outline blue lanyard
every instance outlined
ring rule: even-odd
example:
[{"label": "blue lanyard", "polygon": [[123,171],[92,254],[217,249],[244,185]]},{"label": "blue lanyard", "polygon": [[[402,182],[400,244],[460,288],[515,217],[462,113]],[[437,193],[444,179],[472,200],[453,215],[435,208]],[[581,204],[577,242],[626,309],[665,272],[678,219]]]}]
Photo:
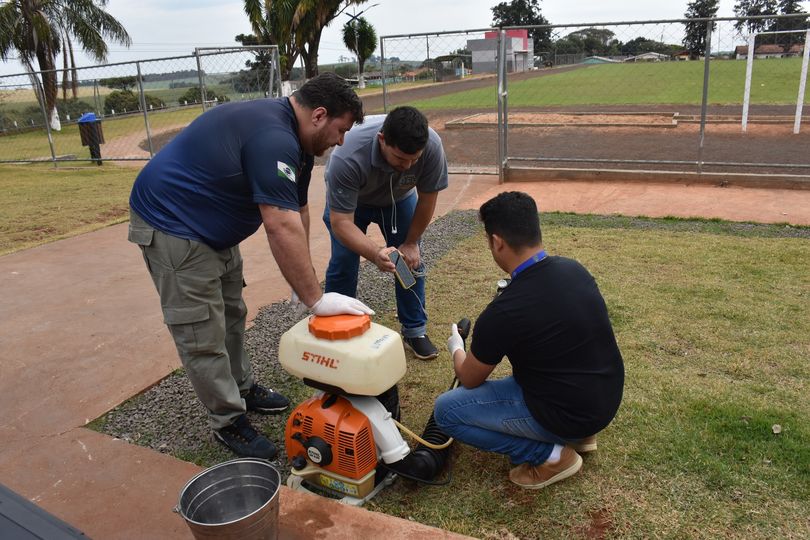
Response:
[{"label": "blue lanyard", "polygon": [[511,274],[512,279],[516,278],[518,274],[527,268],[543,260],[547,257],[545,250],[541,250],[536,254],[531,257],[519,265]]}]

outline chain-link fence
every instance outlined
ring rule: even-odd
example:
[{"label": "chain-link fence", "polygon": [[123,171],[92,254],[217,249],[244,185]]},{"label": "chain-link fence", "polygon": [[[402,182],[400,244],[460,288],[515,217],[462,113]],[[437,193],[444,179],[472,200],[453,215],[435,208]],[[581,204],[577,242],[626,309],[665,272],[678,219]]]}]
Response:
[{"label": "chain-link fence", "polygon": [[196,49],[193,55],[87,67],[74,70],[0,76],[0,162],[73,161],[91,161],[100,164],[105,160],[147,160],[184,127],[206,109],[228,101],[241,101],[281,94],[277,48],[273,46]]},{"label": "chain-link fence", "polygon": [[[428,82],[439,82],[430,58],[470,57],[470,64],[455,84],[431,84],[417,91],[398,90],[404,83],[393,76],[386,88],[385,106],[409,103],[422,109],[440,132],[452,165],[497,166],[507,179],[515,169],[567,169],[595,173],[612,170],[678,173],[810,176],[810,118],[801,110],[807,94],[807,15],[738,19],[723,18],[520,27],[439,34],[383,37],[381,43],[389,74],[422,69]],[[410,61],[407,70],[401,67],[403,58]]]}]

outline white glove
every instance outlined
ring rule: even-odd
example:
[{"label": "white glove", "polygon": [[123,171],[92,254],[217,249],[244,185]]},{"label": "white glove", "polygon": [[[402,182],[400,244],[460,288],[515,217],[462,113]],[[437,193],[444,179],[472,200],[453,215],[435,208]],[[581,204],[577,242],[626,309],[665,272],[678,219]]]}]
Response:
[{"label": "white glove", "polygon": [[314,315],[323,316],[330,316],[342,314],[360,315],[364,314],[373,315],[376,313],[363,303],[355,298],[333,292],[323,293],[322,296],[310,309]]},{"label": "white glove", "polygon": [[451,360],[454,356],[454,353],[458,350],[464,350],[464,342],[458,331],[457,324],[453,323],[451,327],[451,334],[447,341],[447,346],[451,356]]},{"label": "white glove", "polygon": [[295,318],[302,318],[306,312],[307,308],[303,302],[301,301],[296,292],[292,289],[290,301],[290,305],[294,312]]}]

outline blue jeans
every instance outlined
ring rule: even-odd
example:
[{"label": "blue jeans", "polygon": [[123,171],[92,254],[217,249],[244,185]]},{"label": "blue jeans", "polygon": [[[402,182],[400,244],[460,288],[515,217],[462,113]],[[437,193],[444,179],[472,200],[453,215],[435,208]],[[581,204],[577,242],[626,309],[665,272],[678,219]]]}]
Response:
[{"label": "blue jeans", "polygon": [[[379,208],[359,207],[354,211],[354,224],[365,234],[371,222],[377,224],[386,240],[386,246],[399,247],[406,239],[418,198],[417,193],[413,194],[391,206]],[[339,242],[332,231],[329,215],[329,206],[327,202],[324,212],[323,220],[330,234],[331,244],[331,256],[326,273],[325,292],[336,292],[356,298],[360,256]],[[427,317],[425,305],[425,278],[424,265],[420,264],[413,272],[417,283],[409,289],[402,288],[398,281],[394,278],[398,319],[402,325],[401,330],[403,337],[409,338],[422,336],[426,333]],[[396,227],[391,225],[395,215]]]},{"label": "blue jeans", "polygon": [[565,445],[567,441],[543,428],[532,416],[524,401],[522,390],[511,375],[501,380],[488,380],[476,388],[468,389],[460,386],[439,396],[435,404],[434,416],[438,426],[447,434],[467,444],[483,450],[508,455],[513,464],[529,463],[535,465],[546,462],[555,444]]}]

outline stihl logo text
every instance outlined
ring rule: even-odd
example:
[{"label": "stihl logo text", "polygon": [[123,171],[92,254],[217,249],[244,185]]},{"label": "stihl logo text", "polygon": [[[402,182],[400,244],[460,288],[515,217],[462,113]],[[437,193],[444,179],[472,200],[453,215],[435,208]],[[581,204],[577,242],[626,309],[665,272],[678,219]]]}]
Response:
[{"label": "stihl logo text", "polygon": [[338,369],[339,360],[335,358],[332,358],[304,351],[302,355],[302,360],[306,362],[310,362],[314,363],[328,367],[332,369]]}]

